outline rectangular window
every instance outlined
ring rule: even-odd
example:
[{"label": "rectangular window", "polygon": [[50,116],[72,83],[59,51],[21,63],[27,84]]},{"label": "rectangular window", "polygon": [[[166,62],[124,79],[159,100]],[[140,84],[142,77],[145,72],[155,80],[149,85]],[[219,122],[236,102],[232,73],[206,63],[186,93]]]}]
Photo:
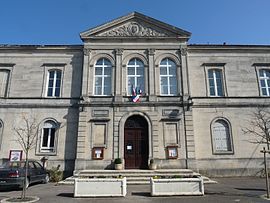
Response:
[{"label": "rectangular window", "polygon": [[0,70],[0,97],[6,97],[7,93],[7,90],[9,78],[9,72],[11,71],[7,70]]},{"label": "rectangular window", "polygon": [[209,69],[208,72],[209,88],[209,92],[210,96],[224,96],[223,79],[222,70],[218,69]]},{"label": "rectangular window", "polygon": [[47,85],[48,83],[47,90],[47,96],[50,97],[58,97],[60,96],[61,84],[62,71],[60,70],[49,70],[48,76],[48,80]]},{"label": "rectangular window", "polygon": [[259,80],[261,91],[261,95],[266,96],[270,96],[270,70],[266,69],[260,69],[259,72]]}]

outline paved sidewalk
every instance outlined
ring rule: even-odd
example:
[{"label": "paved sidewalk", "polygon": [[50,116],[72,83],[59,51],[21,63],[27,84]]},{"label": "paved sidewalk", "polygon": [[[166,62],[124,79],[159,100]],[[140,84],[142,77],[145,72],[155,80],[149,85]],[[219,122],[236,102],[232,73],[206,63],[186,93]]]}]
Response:
[{"label": "paved sidewalk", "polygon": [[[215,184],[205,184],[205,196],[182,196],[160,197],[150,197],[150,185],[128,185],[128,196],[120,198],[119,197],[99,198],[73,198],[73,185],[54,185],[54,183],[33,185],[28,190],[27,195],[34,195],[40,197],[39,203],[51,203],[55,202],[60,203],[87,202],[104,203],[141,202],[170,203],[199,203],[203,202],[212,203],[223,203],[236,202],[251,203],[270,202],[260,197],[266,193],[265,188],[265,179],[259,178],[247,178],[220,178],[214,179],[219,183]],[[6,197],[19,196],[22,191],[16,190],[0,190],[0,200]]]}]

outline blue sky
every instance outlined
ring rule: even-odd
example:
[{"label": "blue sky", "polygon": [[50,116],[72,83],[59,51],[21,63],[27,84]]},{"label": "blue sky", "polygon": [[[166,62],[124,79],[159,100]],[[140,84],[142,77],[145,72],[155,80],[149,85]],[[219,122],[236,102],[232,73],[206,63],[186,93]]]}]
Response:
[{"label": "blue sky", "polygon": [[78,33],[134,11],[142,13],[146,15],[188,31],[192,33],[189,44],[221,44],[225,42],[228,44],[263,44],[270,45],[270,0],[0,0],[0,44],[82,44]]}]

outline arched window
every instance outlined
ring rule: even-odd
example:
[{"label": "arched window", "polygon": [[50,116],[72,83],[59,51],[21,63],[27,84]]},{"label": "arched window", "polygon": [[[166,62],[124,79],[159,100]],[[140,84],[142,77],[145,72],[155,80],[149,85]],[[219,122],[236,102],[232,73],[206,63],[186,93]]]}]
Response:
[{"label": "arched window", "polygon": [[128,90],[127,91],[128,95],[132,95],[133,91],[133,89],[141,90],[143,93],[145,89],[144,84],[144,66],[143,62],[140,59],[134,58],[130,60],[127,66],[127,86]]},{"label": "arched window", "polygon": [[260,69],[259,72],[260,87],[261,89],[261,95],[266,96],[270,96],[270,70],[266,69]]},{"label": "arched window", "polygon": [[177,76],[176,69],[176,64],[171,60],[172,59],[166,58],[162,60],[160,64],[160,89],[161,95],[172,95],[172,96],[177,94],[177,81],[176,74]]},{"label": "arched window", "polygon": [[222,119],[218,119],[212,123],[212,137],[213,149],[214,153],[232,153],[233,151],[232,142],[231,131],[230,126],[228,122]]},{"label": "arched window", "polygon": [[58,97],[60,96],[61,86],[62,71],[60,70],[49,70],[48,74],[47,91],[47,96],[50,97]]},{"label": "arched window", "polygon": [[7,88],[8,84],[9,76],[10,71],[8,70],[0,70],[0,97],[6,97],[7,93]]},{"label": "arched window", "polygon": [[95,77],[94,94],[97,95],[111,95],[111,82],[112,66],[111,62],[105,58],[102,58],[98,60],[95,65]]},{"label": "arched window", "polygon": [[44,123],[42,129],[42,133],[40,141],[41,141],[40,148],[42,153],[43,152],[55,152],[56,146],[56,137],[57,125],[54,121],[50,120],[49,120],[45,122]]}]

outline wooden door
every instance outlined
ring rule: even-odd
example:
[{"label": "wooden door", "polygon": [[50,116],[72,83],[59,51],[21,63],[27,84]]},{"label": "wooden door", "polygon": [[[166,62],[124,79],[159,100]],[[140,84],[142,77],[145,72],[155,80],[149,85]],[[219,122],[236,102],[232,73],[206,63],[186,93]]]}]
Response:
[{"label": "wooden door", "polygon": [[141,126],[136,125],[131,127],[132,126],[125,127],[124,151],[125,167],[127,169],[147,169],[148,167],[148,135],[147,126]]}]

